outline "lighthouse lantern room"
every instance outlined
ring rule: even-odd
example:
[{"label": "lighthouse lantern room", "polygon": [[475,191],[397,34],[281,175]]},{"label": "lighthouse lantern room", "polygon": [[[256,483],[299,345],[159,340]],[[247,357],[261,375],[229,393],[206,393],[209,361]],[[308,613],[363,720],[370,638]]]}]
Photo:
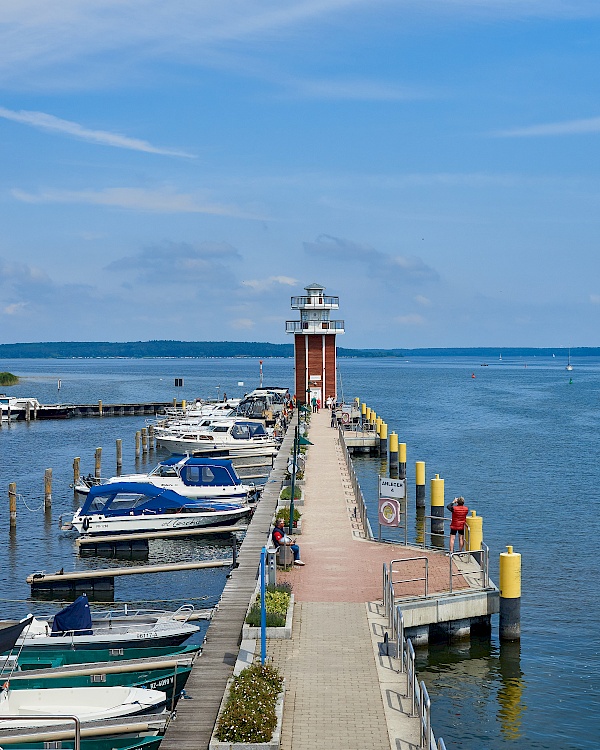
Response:
[{"label": "lighthouse lantern room", "polygon": [[324,296],[325,287],[315,283],[305,287],[306,295],[291,297],[291,308],[300,310],[300,321],[286,321],[286,333],[294,333],[295,351],[295,391],[298,402],[309,403],[314,397],[324,404],[329,395],[337,401],[336,352],[336,334],[344,334],[344,320],[330,320],[330,311],[339,309],[339,296]]}]

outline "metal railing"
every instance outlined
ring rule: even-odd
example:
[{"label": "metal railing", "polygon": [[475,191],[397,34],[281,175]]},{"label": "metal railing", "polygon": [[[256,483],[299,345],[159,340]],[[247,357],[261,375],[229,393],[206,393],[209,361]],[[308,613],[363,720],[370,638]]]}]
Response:
[{"label": "metal railing", "polygon": [[367,510],[365,500],[353,464],[350,454],[344,439],[343,429],[340,427],[338,431],[340,442],[343,452],[357,507],[363,529],[367,538],[371,540],[374,539],[370,523],[367,514]]},{"label": "metal railing", "polygon": [[[42,714],[35,714],[35,719],[53,721],[54,724],[58,720],[66,722],[74,722],[74,750],[80,750],[81,744],[81,722],[78,716],[72,715]],[[41,734],[50,734],[51,730],[47,732],[42,732],[40,727],[37,728],[31,727],[30,731],[22,730],[19,737],[3,737],[2,744],[8,746],[16,742],[25,741],[29,736],[32,741],[37,741],[37,736]],[[2,721],[23,721],[23,715],[2,715]],[[60,739],[70,739],[70,733],[60,732]]]},{"label": "metal railing", "polygon": [[306,307],[318,308],[335,306],[339,307],[339,296],[291,296],[291,308]]},{"label": "metal railing", "polygon": [[328,331],[337,332],[345,330],[345,320],[330,320],[322,321],[318,321],[286,321],[286,333],[295,332],[324,332]]}]

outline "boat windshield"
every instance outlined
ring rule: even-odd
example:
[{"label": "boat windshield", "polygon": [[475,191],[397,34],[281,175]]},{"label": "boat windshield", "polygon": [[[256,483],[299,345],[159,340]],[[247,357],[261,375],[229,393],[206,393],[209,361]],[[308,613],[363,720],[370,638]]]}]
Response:
[{"label": "boat windshield", "polygon": [[122,493],[115,496],[99,496],[93,499],[88,512],[101,512],[110,505],[111,513],[117,513],[121,511],[125,511],[134,509],[145,503],[150,499],[146,495],[134,493]]},{"label": "boat windshield", "polygon": [[225,467],[213,465],[214,466],[196,466],[192,465],[184,468],[181,473],[181,477],[186,485],[205,486],[230,486],[240,483],[230,473]]},{"label": "boat windshield", "polygon": [[177,471],[174,466],[170,466],[158,465],[150,474],[151,476],[164,477],[177,477]]}]

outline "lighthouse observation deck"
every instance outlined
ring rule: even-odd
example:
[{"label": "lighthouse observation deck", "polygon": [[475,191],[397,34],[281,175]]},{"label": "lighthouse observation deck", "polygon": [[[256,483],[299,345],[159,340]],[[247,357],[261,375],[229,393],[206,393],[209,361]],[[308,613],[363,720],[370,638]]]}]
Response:
[{"label": "lighthouse observation deck", "polygon": [[320,320],[286,321],[286,333],[344,333],[344,320]]}]

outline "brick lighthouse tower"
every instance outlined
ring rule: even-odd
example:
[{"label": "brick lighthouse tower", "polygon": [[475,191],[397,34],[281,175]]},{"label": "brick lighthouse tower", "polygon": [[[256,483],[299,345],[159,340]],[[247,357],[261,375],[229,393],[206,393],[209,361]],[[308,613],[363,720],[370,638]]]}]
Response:
[{"label": "brick lighthouse tower", "polygon": [[344,320],[330,320],[330,311],[339,309],[339,297],[324,296],[324,287],[315,283],[305,287],[307,296],[296,296],[291,298],[291,308],[300,310],[300,321],[286,321],[286,333],[294,333],[295,347],[295,392],[298,402],[307,403],[314,397],[320,400],[322,405],[330,395],[337,401],[336,352],[336,334],[344,334]]}]

